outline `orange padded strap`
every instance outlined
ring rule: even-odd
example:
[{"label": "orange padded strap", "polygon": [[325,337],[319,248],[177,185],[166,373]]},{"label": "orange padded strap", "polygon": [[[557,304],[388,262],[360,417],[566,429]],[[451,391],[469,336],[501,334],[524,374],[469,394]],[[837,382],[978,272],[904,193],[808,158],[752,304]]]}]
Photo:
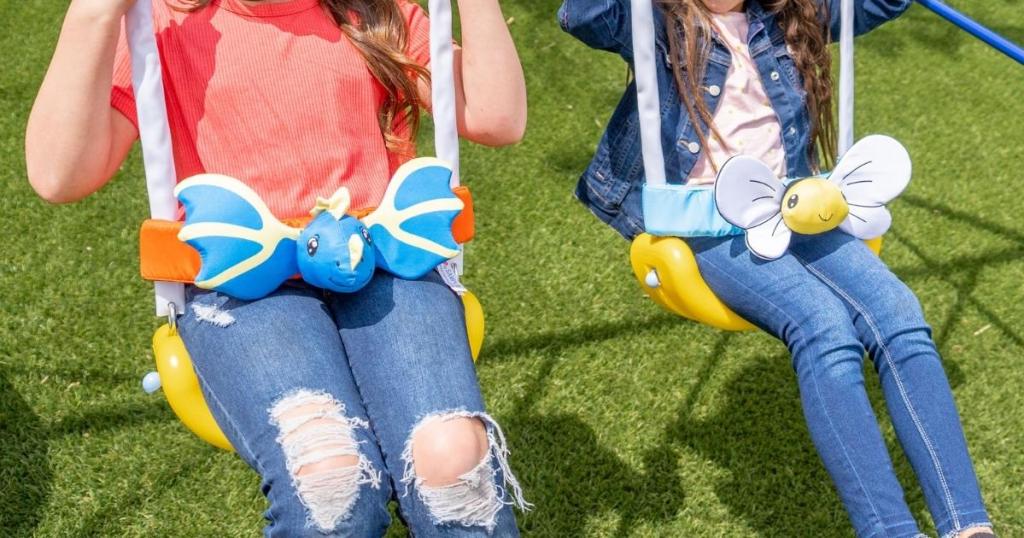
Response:
[{"label": "orange padded strap", "polygon": [[[143,222],[140,232],[140,273],[145,280],[189,283],[193,282],[200,269],[201,262],[198,252],[189,245],[176,237],[183,224],[177,221],[149,219]],[[472,198],[467,187],[459,186],[452,190],[464,203],[463,211],[453,220],[452,231],[455,241],[461,244],[473,239],[475,224]],[[309,217],[283,220],[286,225],[302,228],[310,221]],[[372,212],[372,208],[351,212],[357,218],[361,218]]]},{"label": "orange padded strap", "polygon": [[453,193],[464,202],[464,206],[459,215],[457,215],[452,224],[452,232],[454,240],[459,244],[463,244],[471,241],[475,234],[475,217],[473,200],[468,188],[464,186],[458,186],[453,189]]},{"label": "orange padded strap", "polygon": [[176,237],[181,226],[181,222],[151,219],[143,221],[140,231],[140,272],[143,279],[156,281],[193,282],[200,266],[200,258],[197,251]]}]

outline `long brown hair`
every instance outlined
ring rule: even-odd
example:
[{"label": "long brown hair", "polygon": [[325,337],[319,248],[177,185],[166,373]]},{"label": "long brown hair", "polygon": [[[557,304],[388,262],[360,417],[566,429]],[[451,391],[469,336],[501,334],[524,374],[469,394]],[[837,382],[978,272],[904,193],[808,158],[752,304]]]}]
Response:
[{"label": "long brown hair", "polygon": [[[320,0],[321,4],[364,58],[370,71],[383,87],[386,95],[378,116],[382,134],[388,150],[407,157],[412,153],[414,140],[420,125],[420,114],[425,105],[419,97],[418,82],[429,80],[429,71],[407,57],[408,29],[400,8],[395,0]],[[212,0],[185,0],[190,11],[205,7]]]},{"label": "long brown hair", "polygon": [[[817,0],[746,0],[761,1],[766,10],[775,14],[792,54],[793,61],[802,77],[811,132],[807,151],[812,170],[819,171],[822,163],[827,168],[832,166],[836,152],[836,131],[832,111],[833,83],[831,73],[831,56],[827,46],[829,39],[826,13],[820,9]],[[694,124],[701,148],[708,152],[708,133],[700,129],[700,122],[709,127],[710,133],[725,147],[725,142],[715,127],[712,116],[703,97],[702,84],[711,47],[712,23],[711,15],[701,0],[661,0],[661,5],[666,17],[673,73],[682,102]],[[717,171],[717,163],[712,164]]]}]

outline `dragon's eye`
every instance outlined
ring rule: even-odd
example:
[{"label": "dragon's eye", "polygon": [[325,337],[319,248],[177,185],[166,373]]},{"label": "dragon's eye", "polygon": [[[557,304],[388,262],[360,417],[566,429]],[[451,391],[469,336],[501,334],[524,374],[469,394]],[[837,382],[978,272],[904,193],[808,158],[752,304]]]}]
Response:
[{"label": "dragon's eye", "polygon": [[792,194],[789,198],[787,202],[787,207],[791,209],[795,207],[799,202],[799,196],[796,194]]},{"label": "dragon's eye", "polygon": [[371,244],[372,240],[367,228],[363,227],[365,228],[361,228],[361,233],[367,244]]},{"label": "dragon's eye", "polygon": [[306,246],[307,254],[311,257],[315,255],[317,251],[319,244],[319,235],[315,235],[309,239]]}]

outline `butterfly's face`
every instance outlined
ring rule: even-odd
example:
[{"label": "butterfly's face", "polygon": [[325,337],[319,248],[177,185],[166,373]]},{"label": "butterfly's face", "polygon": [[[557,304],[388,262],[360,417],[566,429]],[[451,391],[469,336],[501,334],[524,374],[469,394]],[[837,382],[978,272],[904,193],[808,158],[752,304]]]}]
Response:
[{"label": "butterfly's face", "polygon": [[790,183],[782,199],[781,213],[786,225],[794,232],[808,235],[821,233],[834,229],[845,220],[849,212],[849,207],[840,189],[834,182],[820,178],[809,178]]},{"label": "butterfly's face", "polygon": [[371,243],[369,232],[361,222],[353,217],[347,216],[337,219],[330,213],[325,211],[316,216],[302,232],[297,242],[298,266],[304,280],[316,286],[338,292],[353,292],[362,288],[372,277],[375,267],[375,253]]}]

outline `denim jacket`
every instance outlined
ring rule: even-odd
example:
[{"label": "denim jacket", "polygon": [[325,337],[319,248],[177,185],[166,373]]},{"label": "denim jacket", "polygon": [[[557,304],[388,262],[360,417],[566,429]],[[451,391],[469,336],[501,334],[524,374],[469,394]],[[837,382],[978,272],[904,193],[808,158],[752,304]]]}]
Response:
[{"label": "denim jacket", "polygon": [[[575,194],[593,213],[629,240],[644,231],[641,196],[644,180],[635,82],[630,83],[611,118],[592,161],[579,180]],[[802,78],[787,48],[782,30],[773,14],[764,9],[759,0],[747,0],[748,46],[771,104],[779,119],[787,171],[793,177],[811,175],[807,149],[810,142],[810,127]],[[663,13],[656,7],[655,12],[658,87],[661,101],[662,144],[664,149],[666,173],[669,183],[682,183],[696,164],[701,152],[694,124],[682,105],[671,69],[667,31]],[[558,14],[562,29],[591,47],[616,53],[632,65],[630,0],[564,0]],[[855,0],[854,33],[860,35],[899,15],[909,7],[911,0]],[[712,43],[703,83],[705,102],[711,111],[716,110],[731,62],[729,50],[716,38]],[[829,0],[831,35],[838,37],[840,0]]]}]

